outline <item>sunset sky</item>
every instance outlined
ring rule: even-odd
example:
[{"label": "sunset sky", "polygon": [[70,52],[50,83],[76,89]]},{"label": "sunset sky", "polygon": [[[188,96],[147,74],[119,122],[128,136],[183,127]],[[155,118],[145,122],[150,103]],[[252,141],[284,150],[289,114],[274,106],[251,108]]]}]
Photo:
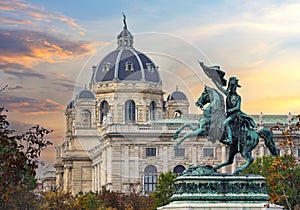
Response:
[{"label": "sunset sky", "polygon": [[[134,34],[136,49],[146,53],[160,68],[166,95],[175,89],[174,84],[178,84],[179,88],[187,93],[192,107],[203,88],[203,84],[209,83],[196,61],[202,60],[208,65],[219,65],[226,73],[226,77],[237,76],[242,87],[239,92],[243,99],[242,108],[244,112],[251,114],[279,114],[300,114],[300,93],[299,89],[300,79],[299,63],[300,57],[300,1],[236,1],[232,0],[224,1],[172,0],[132,1],[128,0],[116,1],[88,0],[84,1],[74,0],[65,1],[57,0],[0,0],[0,88],[9,85],[0,95],[0,105],[8,109],[8,118],[15,130],[22,132],[33,125],[38,124],[54,130],[50,137],[54,144],[60,144],[64,137],[65,122],[64,117],[65,108],[76,92],[89,82],[91,65],[96,65],[105,54],[116,47],[115,39],[123,28],[122,13],[126,13],[128,29]],[[53,146],[43,154],[42,159],[50,163],[54,163],[54,151]]]}]

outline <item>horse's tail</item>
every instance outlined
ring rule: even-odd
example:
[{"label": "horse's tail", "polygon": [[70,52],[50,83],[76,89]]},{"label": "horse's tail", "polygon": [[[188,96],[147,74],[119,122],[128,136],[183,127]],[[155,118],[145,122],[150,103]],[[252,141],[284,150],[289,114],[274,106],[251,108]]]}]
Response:
[{"label": "horse's tail", "polygon": [[268,129],[264,128],[262,129],[257,132],[259,136],[263,138],[265,140],[265,144],[271,153],[271,154],[275,156],[279,156],[279,154],[273,139],[273,135],[272,131],[271,131]]}]

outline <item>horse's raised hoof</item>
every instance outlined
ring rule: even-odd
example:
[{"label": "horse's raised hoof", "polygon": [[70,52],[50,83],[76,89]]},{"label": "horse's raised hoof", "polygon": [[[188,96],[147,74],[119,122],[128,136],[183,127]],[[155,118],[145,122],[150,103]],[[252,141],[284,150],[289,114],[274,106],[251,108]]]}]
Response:
[{"label": "horse's raised hoof", "polygon": [[176,132],[173,137],[174,141],[175,140],[178,138],[179,134],[179,133]]}]

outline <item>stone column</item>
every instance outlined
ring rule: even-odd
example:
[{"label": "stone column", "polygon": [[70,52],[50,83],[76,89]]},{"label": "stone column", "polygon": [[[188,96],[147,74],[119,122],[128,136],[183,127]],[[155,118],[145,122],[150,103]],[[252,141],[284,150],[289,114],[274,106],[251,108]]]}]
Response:
[{"label": "stone column", "polygon": [[192,160],[192,165],[197,165],[197,154],[196,156],[197,152],[197,146],[192,145],[192,150],[191,154]]},{"label": "stone column", "polygon": [[58,170],[56,173],[56,186],[60,186],[61,178],[60,172]]},{"label": "stone column", "polygon": [[144,123],[148,121],[149,119],[150,121],[149,114],[147,117],[147,109],[148,111],[147,106],[147,102],[146,98],[148,97],[143,97],[142,103],[143,103],[142,107],[143,111],[143,115]]},{"label": "stone column", "polygon": [[139,153],[140,155],[139,150],[139,146],[132,146],[133,148],[133,152],[132,156],[133,160],[133,170],[131,172],[131,177],[133,177],[135,181],[135,182],[139,182],[140,175],[139,172]]},{"label": "stone column", "polygon": [[[227,157],[226,156],[226,145],[222,145],[221,148],[221,161],[222,163],[226,161]],[[226,173],[226,167],[222,167],[221,170],[222,173]]]},{"label": "stone column", "polygon": [[98,181],[97,180],[98,185],[97,188],[99,192],[101,189],[101,185],[102,187],[101,182],[101,164],[99,161],[97,169],[98,173],[97,179]]},{"label": "stone column", "polygon": [[107,175],[106,184],[105,182],[106,186],[108,184],[112,184],[112,149],[109,145],[106,149],[106,171]]},{"label": "stone column", "polygon": [[168,146],[164,146],[162,147],[163,151],[163,156],[162,154],[163,160],[163,170],[164,172],[168,171]]},{"label": "stone column", "polygon": [[67,192],[71,191],[70,190],[71,180],[71,166],[69,165],[65,165],[64,168],[65,173],[64,174],[64,183],[63,190]]},{"label": "stone column", "polygon": [[101,172],[101,186],[106,185],[107,183],[107,162],[106,158],[107,160],[106,155],[107,157],[106,152],[107,154],[106,148],[105,148],[102,154]]},{"label": "stone column", "polygon": [[95,166],[92,166],[92,190],[93,192],[96,191],[95,188]]},{"label": "stone column", "polygon": [[98,181],[99,183],[98,178],[98,167],[99,167],[97,163],[94,167],[96,167],[94,169],[94,173],[95,173],[94,177],[95,181],[94,179],[95,187],[95,191],[96,191],[100,190],[98,188],[98,183],[99,185]]},{"label": "stone column", "polygon": [[122,176],[123,181],[128,182],[129,182],[130,173],[129,168],[129,148],[128,146],[124,146],[123,148],[123,152],[122,154],[123,158],[122,158],[124,161],[123,170],[124,172]]},{"label": "stone column", "polygon": [[264,152],[264,145],[260,145],[260,146],[259,150],[260,148],[259,152],[259,156],[262,157],[265,155]]},{"label": "stone column", "polygon": [[63,178],[62,174],[63,172],[63,168],[64,167],[60,166],[56,168],[56,187],[59,187],[59,189],[62,189],[63,185]]}]

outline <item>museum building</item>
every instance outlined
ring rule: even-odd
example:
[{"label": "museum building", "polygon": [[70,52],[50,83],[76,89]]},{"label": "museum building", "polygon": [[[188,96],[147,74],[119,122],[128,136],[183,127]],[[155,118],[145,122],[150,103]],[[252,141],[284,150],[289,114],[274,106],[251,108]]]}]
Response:
[{"label": "museum building", "polygon": [[[204,137],[196,137],[187,139],[178,149],[174,149],[175,142],[173,138],[174,133],[183,123],[188,122],[198,124],[200,115],[189,113],[189,106],[195,102],[189,102],[186,95],[175,87],[173,92],[164,99],[163,83],[157,66],[148,56],[134,48],[134,38],[124,21],[124,28],[117,37],[117,48],[106,55],[97,65],[92,67],[92,76],[88,87],[80,92],[68,105],[65,112],[66,122],[66,135],[62,144],[56,148],[56,187],[75,194],[79,192],[100,191],[102,187],[110,190],[128,192],[134,188],[140,192],[147,193],[154,191],[158,175],[163,172],[171,171],[176,174],[180,173],[190,165],[215,165],[225,161],[227,157],[228,147],[220,143],[213,144]],[[287,121],[286,116],[266,116],[263,123],[262,117],[254,116],[259,128],[263,126],[271,127],[278,120]],[[252,156],[256,157],[270,154],[261,138],[259,145]],[[231,172],[245,160],[238,156],[232,165],[222,169],[222,172]],[[282,136],[275,132],[275,141],[278,143]],[[181,134],[191,131],[187,129]]]}]

